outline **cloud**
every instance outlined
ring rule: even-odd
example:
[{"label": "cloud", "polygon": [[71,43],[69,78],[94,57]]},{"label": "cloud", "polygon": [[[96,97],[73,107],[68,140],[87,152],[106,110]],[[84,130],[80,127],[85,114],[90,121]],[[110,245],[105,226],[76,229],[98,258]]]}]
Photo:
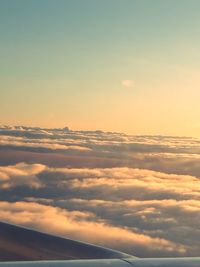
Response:
[{"label": "cloud", "polygon": [[90,148],[85,147],[83,146],[79,146],[77,143],[76,145],[72,143],[72,144],[67,143],[67,145],[63,140],[63,142],[56,140],[58,141],[50,140],[52,139],[43,138],[42,140],[26,139],[22,138],[24,137],[16,137],[4,136],[2,135],[0,139],[0,146],[5,147],[9,147],[13,146],[14,147],[18,147],[22,149],[28,148],[37,149],[42,149],[48,151],[56,150],[54,151],[61,150],[71,150],[86,151],[90,151]]},{"label": "cloud", "polygon": [[132,80],[122,80],[121,84],[123,84],[121,85],[127,88],[133,88],[135,86],[135,82]]},{"label": "cloud", "polygon": [[[120,133],[97,131],[74,131],[67,129],[44,129],[36,127],[5,127],[0,127],[0,218],[44,230],[47,223],[53,226],[49,228],[50,232],[108,246],[141,256],[198,256],[200,243],[199,223],[200,219],[200,140],[196,138],[164,136],[133,136]],[[100,234],[94,239],[94,230],[96,226]]]},{"label": "cloud", "polygon": [[23,163],[21,163],[14,166],[10,166],[0,167],[0,189],[6,189],[22,185],[25,186],[32,188],[38,188],[42,186],[42,184],[37,176],[37,174],[44,170],[46,166],[39,164],[34,164],[30,165]]},{"label": "cloud", "polygon": [[139,254],[146,253],[147,256],[151,250],[166,254],[167,255],[172,253],[181,255],[185,253],[185,247],[166,240],[162,238],[153,238],[147,235],[139,234],[129,230],[109,225],[100,221],[89,221],[90,217],[95,216],[91,213],[74,211],[69,211],[58,208],[31,202],[27,203],[23,202],[12,203],[4,202],[0,202],[0,219],[8,222],[15,223],[56,234],[70,238],[98,244],[104,246],[108,246],[116,249],[120,249],[133,254]]},{"label": "cloud", "polygon": [[129,167],[147,169],[170,173],[185,174],[189,175],[200,176],[200,147],[199,149],[200,140],[196,138],[161,136],[134,136],[117,133],[97,131],[76,131],[61,129],[48,129],[21,127],[0,127],[0,165],[7,164],[14,164],[19,162],[38,163],[46,164],[50,166],[90,167],[94,168],[99,167]]},{"label": "cloud", "polygon": [[[23,164],[1,167],[0,202],[10,201],[18,207],[24,211],[24,216],[18,221],[15,213],[1,219],[24,224],[44,230],[42,219],[47,223],[48,217],[52,219],[51,225],[56,225],[48,230],[53,233],[59,233],[82,240],[108,246],[131,253],[133,247],[137,256],[157,256],[188,255],[193,256],[198,254],[199,242],[200,198],[200,185],[199,178],[193,176],[172,174],[140,169],[126,168],[99,168],[93,169],[87,168],[50,168],[44,165],[30,164]],[[52,215],[43,211],[36,224],[32,223],[33,217],[27,222],[26,207],[35,210],[45,207],[56,213]],[[58,232],[63,226],[59,224],[60,214],[77,215],[70,224],[65,224],[65,232]],[[100,237],[93,239],[93,229],[99,229]],[[144,248],[144,244],[139,242],[143,238],[148,246]],[[103,231],[108,231],[107,238],[103,236]],[[77,223],[83,220],[87,222],[83,228],[84,223]],[[116,237],[121,241],[116,244]],[[73,224],[76,230],[71,229]],[[10,178],[5,179],[5,174]],[[86,231],[86,226],[91,230]],[[32,186],[37,182],[37,186]],[[158,245],[160,241],[163,245]]]}]

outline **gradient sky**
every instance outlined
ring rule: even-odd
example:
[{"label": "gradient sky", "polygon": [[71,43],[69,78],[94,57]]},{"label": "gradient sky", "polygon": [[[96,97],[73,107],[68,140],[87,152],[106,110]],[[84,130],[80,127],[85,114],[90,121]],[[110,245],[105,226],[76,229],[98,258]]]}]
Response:
[{"label": "gradient sky", "polygon": [[49,127],[61,127],[68,126],[73,129],[98,129],[138,134],[185,135],[200,136],[200,37],[199,33],[200,25],[200,0],[192,0],[73,0],[0,0],[0,124],[19,124]]}]

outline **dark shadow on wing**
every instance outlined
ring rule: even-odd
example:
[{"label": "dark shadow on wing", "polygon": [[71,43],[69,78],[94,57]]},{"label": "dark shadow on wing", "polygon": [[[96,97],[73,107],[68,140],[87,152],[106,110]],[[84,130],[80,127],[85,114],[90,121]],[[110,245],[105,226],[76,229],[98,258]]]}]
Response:
[{"label": "dark shadow on wing", "polygon": [[116,251],[84,243],[50,235],[29,229],[1,222],[0,221],[0,261],[24,261],[47,260],[61,260],[84,259],[119,259],[127,257],[129,255]]}]

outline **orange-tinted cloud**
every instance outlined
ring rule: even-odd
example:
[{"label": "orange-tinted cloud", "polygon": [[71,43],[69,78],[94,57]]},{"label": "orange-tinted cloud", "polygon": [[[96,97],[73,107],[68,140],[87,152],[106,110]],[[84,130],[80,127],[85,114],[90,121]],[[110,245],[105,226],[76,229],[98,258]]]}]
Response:
[{"label": "orange-tinted cloud", "polygon": [[147,235],[135,233],[134,231],[130,231],[123,228],[108,225],[100,221],[95,222],[88,220],[95,215],[90,213],[73,211],[68,211],[58,208],[31,202],[27,203],[23,202],[10,203],[6,202],[0,202],[0,220],[23,225],[67,237],[84,241],[95,243],[104,246],[108,246],[126,251],[128,250],[131,254],[144,252],[149,253],[149,250],[161,251],[167,254],[172,253],[184,254],[186,250],[184,246],[166,240],[162,238],[153,238]]}]

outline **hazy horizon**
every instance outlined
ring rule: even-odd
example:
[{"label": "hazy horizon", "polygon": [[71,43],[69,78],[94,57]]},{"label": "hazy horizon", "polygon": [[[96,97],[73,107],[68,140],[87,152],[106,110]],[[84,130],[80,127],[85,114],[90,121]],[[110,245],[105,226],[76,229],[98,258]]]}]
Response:
[{"label": "hazy horizon", "polygon": [[95,129],[89,129],[91,128],[84,129],[78,128],[74,129],[70,127],[66,124],[62,127],[43,127],[40,125],[32,125],[26,124],[28,125],[20,124],[16,125],[12,124],[0,124],[0,130],[4,128],[13,129],[23,130],[24,129],[32,129],[51,130],[65,130],[75,132],[95,132],[110,133],[123,134],[129,136],[155,136],[160,137],[158,136],[165,137],[178,137],[176,138],[182,137],[199,139],[200,137],[196,136],[188,135],[173,135],[155,134],[139,134],[141,133],[135,134],[127,133],[124,131],[125,132],[106,130],[101,128]]}]

